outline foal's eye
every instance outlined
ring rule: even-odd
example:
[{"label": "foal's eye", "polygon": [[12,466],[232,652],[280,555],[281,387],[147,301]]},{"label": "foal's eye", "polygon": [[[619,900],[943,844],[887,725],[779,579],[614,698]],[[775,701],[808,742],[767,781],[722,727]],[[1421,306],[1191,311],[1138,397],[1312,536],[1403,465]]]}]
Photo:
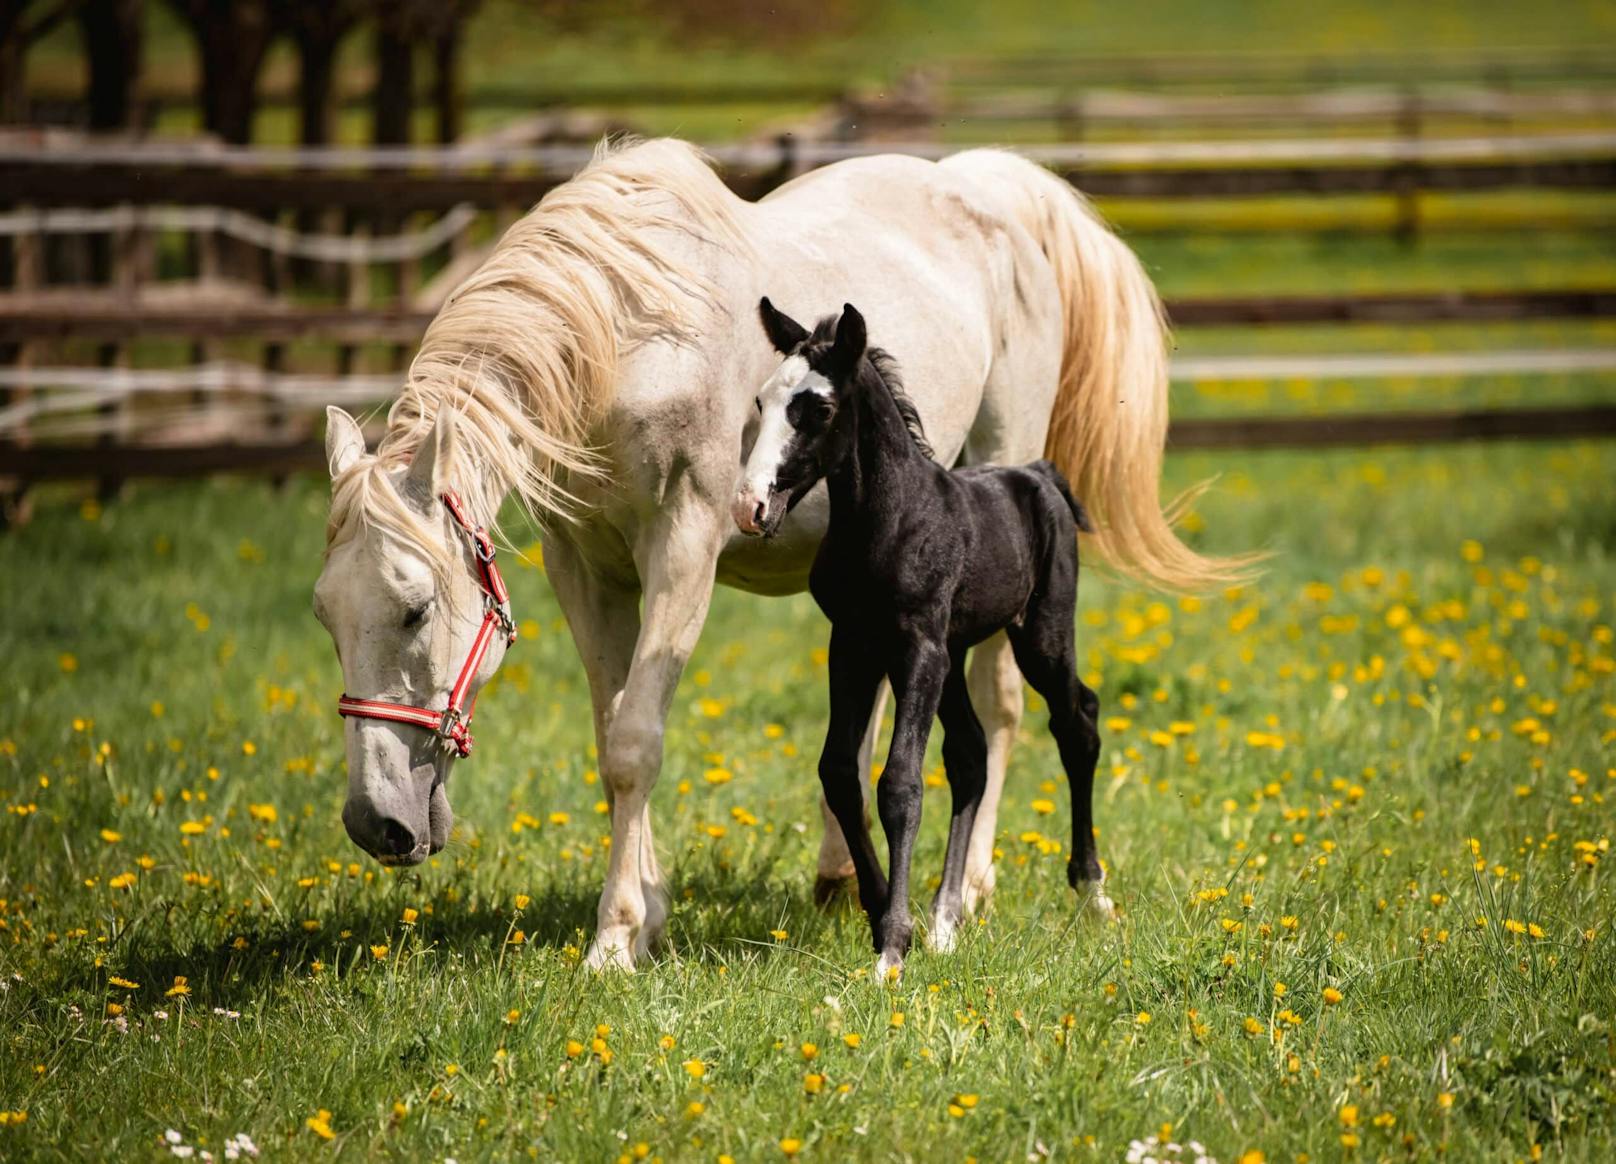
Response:
[{"label": "foal's eye", "polygon": [[429,601],[408,609],[402,623],[403,627],[407,629],[419,626],[425,619],[430,610],[431,602]]},{"label": "foal's eye", "polygon": [[761,397],[755,397],[754,401],[755,407],[760,416],[763,410],[762,407]]}]

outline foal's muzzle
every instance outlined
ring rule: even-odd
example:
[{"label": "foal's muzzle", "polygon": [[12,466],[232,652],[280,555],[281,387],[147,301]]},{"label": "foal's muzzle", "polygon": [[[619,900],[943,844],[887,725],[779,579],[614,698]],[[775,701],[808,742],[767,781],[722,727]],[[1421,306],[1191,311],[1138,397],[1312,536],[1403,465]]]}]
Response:
[{"label": "foal's muzzle", "polygon": [[769,515],[770,502],[768,497],[760,498],[749,489],[742,489],[737,495],[732,504],[732,515],[738,529],[745,535],[753,537],[765,535],[769,531],[766,526]]}]

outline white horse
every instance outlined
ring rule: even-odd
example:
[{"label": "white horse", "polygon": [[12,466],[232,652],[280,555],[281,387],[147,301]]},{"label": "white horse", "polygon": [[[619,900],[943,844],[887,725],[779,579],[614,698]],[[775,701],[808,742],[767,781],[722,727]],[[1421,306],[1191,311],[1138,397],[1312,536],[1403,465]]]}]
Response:
[{"label": "white horse", "polygon": [[[808,173],[754,204],[732,196],[693,147],[670,139],[609,148],[517,223],[429,326],[377,452],[368,455],[356,422],[331,408],[326,448],[334,484],[326,561],[315,592],[315,610],[333,636],[350,697],[441,709],[467,658],[472,696],[502,661],[505,639],[485,643],[482,582],[460,526],[437,497],[455,490],[473,524],[489,524],[513,491],[542,526],[547,571],[587,671],[613,843],[588,964],[631,968],[660,937],[667,911],[647,800],[661,768],[666,714],[718,581],[768,596],[801,591],[827,519],[823,490],[805,499],[773,540],[741,537],[730,512],[755,504],[740,476],[758,428],[754,392],[779,360],[754,320],[762,295],[809,319],[856,299],[917,390],[914,401],[943,464],[1055,460],[1100,521],[1093,546],[1111,565],[1156,585],[1193,589],[1237,575],[1241,561],[1203,558],[1176,539],[1157,497],[1167,412],[1166,338],[1158,300],[1138,261],[1067,184],[1016,154],[974,149],[935,163],[894,155],[855,159]],[[355,717],[345,721],[349,787],[343,819],[354,842],[388,863],[414,864],[444,845],[451,820],[444,786],[453,756],[438,733],[410,723]],[[1003,634],[976,649],[968,686],[989,742],[988,784],[968,847],[964,899],[973,910],[992,892],[997,805],[1022,707],[1022,683]],[[816,894],[852,875],[846,841],[827,810]]]}]

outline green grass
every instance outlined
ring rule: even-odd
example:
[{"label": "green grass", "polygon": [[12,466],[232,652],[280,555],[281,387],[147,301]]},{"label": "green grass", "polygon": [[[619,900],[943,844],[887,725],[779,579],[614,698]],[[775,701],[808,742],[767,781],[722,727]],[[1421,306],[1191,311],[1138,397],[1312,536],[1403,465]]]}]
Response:
[{"label": "green grass", "polygon": [[[582,673],[540,570],[510,571],[526,637],[479,708],[479,753],[456,774],[457,838],[419,871],[382,871],[345,841],[337,666],[308,608],[325,500],[320,482],[143,487],[107,509],[48,494],[34,523],[0,541],[7,698],[0,706],[0,1110],[28,1115],[0,1132],[7,1160],[153,1157],[165,1128],[213,1149],[244,1131],[270,1156],[612,1159],[642,1143],[663,1160],[778,1159],[782,1137],[802,1140],[804,1158],[1021,1159],[1043,1147],[1056,1159],[1112,1161],[1164,1123],[1227,1163],[1258,1147],[1272,1160],[1342,1158],[1342,1133],[1360,1137],[1359,1158],[1484,1160],[1610,1158],[1616,958],[1610,889],[1612,678],[1616,450],[1579,444],[1174,459],[1172,482],[1224,474],[1190,523],[1205,547],[1276,551],[1259,584],[1197,603],[1160,602],[1091,571],[1083,582],[1080,643],[1109,720],[1095,808],[1122,920],[1113,928],[1079,922],[1063,875],[1066,804],[1041,713],[1028,715],[1005,796],[998,895],[954,956],[916,951],[900,986],[870,982],[866,927],[848,908],[821,915],[808,902],[818,827],[813,766],[824,714],[823,622],[807,599],[763,600],[723,590],[674,707],[654,813],[675,900],[668,949],[635,977],[596,977],[578,967],[604,866]],[[931,791],[917,863],[922,887],[939,869],[946,792]],[[1509,933],[1507,919],[1541,927],[1543,938]],[[304,1123],[324,1109],[332,1144]],[[610,1059],[589,1051],[599,1023]]]}]

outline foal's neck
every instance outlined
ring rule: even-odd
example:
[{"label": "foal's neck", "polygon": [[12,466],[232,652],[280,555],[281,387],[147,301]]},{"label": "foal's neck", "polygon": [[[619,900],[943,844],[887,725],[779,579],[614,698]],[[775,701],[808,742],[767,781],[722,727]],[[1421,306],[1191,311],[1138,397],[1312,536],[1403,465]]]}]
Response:
[{"label": "foal's neck", "polygon": [[873,534],[891,523],[896,507],[881,503],[902,496],[899,482],[927,460],[917,446],[886,382],[868,365],[860,372],[860,381],[850,395],[854,421],[851,447],[827,478],[832,523],[851,523]]}]

